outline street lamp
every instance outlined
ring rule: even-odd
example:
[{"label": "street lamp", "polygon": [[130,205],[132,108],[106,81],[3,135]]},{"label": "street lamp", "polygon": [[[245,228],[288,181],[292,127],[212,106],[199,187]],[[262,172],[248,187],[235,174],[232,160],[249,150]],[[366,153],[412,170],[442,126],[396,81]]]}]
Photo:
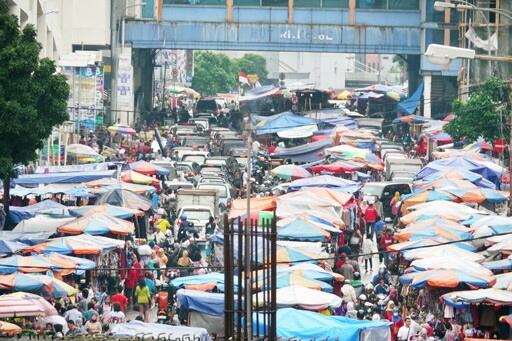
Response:
[{"label": "street lamp", "polygon": [[430,63],[438,65],[447,65],[454,59],[462,58],[463,59],[474,59],[476,55],[475,50],[471,49],[461,48],[444,45],[434,44],[430,44],[427,49],[424,55],[427,57]]}]

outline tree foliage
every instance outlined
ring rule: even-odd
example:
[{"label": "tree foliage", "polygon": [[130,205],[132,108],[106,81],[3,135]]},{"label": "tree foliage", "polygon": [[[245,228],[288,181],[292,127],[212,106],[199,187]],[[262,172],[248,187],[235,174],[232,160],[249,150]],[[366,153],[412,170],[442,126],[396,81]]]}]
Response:
[{"label": "tree foliage", "polygon": [[28,25],[20,32],[17,17],[8,14],[8,5],[6,0],[0,0],[0,105],[1,109],[0,114],[0,177],[4,180],[4,202],[8,210],[8,190],[10,177],[14,175],[12,169],[15,164],[26,164],[36,158],[36,150],[42,147],[42,140],[49,136],[53,126],[60,124],[68,118],[67,111],[67,101],[69,94],[69,87],[64,76],[55,74],[56,70],[54,63],[47,59],[38,60],[41,47],[37,41],[34,26]]},{"label": "tree foliage", "polygon": [[489,78],[476,92],[472,93],[466,102],[454,101],[452,106],[455,118],[443,128],[455,141],[464,138],[469,142],[473,142],[480,137],[491,143],[497,139],[509,136],[509,128],[507,124],[509,115],[506,111],[506,106],[502,105],[508,102],[509,87],[508,82],[497,78]]},{"label": "tree foliage", "polygon": [[223,54],[210,52],[199,52],[195,54],[194,63],[194,76],[192,82],[192,87],[204,96],[209,96],[214,95],[217,93],[228,92],[238,85],[238,73],[230,58]]},{"label": "tree foliage", "polygon": [[248,74],[257,74],[260,81],[267,79],[268,72],[266,68],[266,62],[265,58],[259,55],[253,54],[243,54],[245,55],[241,58],[233,60],[238,70],[238,71],[242,71]]}]

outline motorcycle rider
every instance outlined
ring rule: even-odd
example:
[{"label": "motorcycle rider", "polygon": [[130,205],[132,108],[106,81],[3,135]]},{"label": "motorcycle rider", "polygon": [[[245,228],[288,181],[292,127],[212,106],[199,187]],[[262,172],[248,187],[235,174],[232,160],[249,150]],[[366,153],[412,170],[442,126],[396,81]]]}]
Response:
[{"label": "motorcycle rider", "polygon": [[377,295],[381,295],[388,296],[390,292],[390,287],[387,283],[386,285],[384,278],[380,278],[379,281],[379,283],[375,286],[374,291],[375,294]]},{"label": "motorcycle rider", "polygon": [[375,274],[371,281],[373,285],[377,285],[380,281],[381,278],[384,279],[384,283],[388,284],[389,285],[390,283],[391,275],[389,271],[386,267],[384,263],[379,266],[379,270],[377,274]]},{"label": "motorcycle rider", "polygon": [[378,299],[374,291],[374,287],[372,283],[368,283],[365,287],[365,294],[367,298],[367,301],[371,303],[372,305],[376,305],[378,301]]}]

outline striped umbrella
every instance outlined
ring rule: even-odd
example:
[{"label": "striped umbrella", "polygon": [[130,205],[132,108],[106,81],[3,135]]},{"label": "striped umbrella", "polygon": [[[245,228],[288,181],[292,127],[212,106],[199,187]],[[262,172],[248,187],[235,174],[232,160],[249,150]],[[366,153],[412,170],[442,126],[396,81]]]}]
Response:
[{"label": "striped umbrella", "polygon": [[76,219],[57,228],[58,232],[69,234],[81,234],[83,233],[92,235],[113,234],[125,236],[134,233],[135,229],[134,224],[131,222],[99,213],[88,215]]},{"label": "striped umbrella", "polygon": [[54,252],[61,254],[90,255],[93,255],[123,247],[125,243],[124,241],[104,237],[87,235],[70,236],[51,239],[47,242],[28,247],[25,252],[47,253],[48,254]]},{"label": "striped umbrella", "polygon": [[[276,259],[277,263],[289,263],[310,262],[317,263],[318,255],[313,254],[292,248],[293,247],[277,246]],[[263,254],[258,252],[257,259],[259,263],[270,263],[270,257],[268,254],[263,260]]]},{"label": "striped umbrella", "polygon": [[401,208],[402,212],[408,212],[407,208],[412,206],[426,202],[437,201],[435,200],[453,201],[457,200],[456,196],[450,194],[445,192],[430,189],[405,195],[402,196],[402,204]]},{"label": "striped umbrella", "polygon": [[40,293],[46,296],[51,296],[58,298],[72,295],[78,293],[78,289],[74,288],[62,281],[52,277],[44,275],[35,275],[19,273],[15,273],[7,275],[0,275],[0,288],[8,290],[36,293]]},{"label": "striped umbrella", "polygon": [[48,316],[58,315],[57,311],[51,304],[41,297],[34,294],[23,292],[19,292],[15,293],[0,296],[0,318],[11,317]]},{"label": "striped umbrella", "polygon": [[428,271],[413,272],[400,276],[400,282],[405,285],[411,285],[413,288],[418,289],[426,287],[455,288],[463,284],[475,287],[482,288],[491,287],[496,281],[495,277],[481,274],[475,274],[457,270],[430,270]]},{"label": "striped umbrella", "polygon": [[[333,291],[333,287],[327,283],[319,280],[305,278],[303,274],[299,271],[292,272],[286,272],[278,273],[276,277],[276,288],[282,288],[294,285],[298,285],[309,288],[322,291],[331,292]],[[262,276],[254,286],[262,290],[266,290],[270,289],[268,286],[268,281],[265,281]]]},{"label": "striped umbrella", "polygon": [[419,221],[414,223],[412,223],[405,228],[395,233],[395,239],[402,241],[416,239],[420,239],[428,237],[441,237],[451,241],[463,239],[471,239],[472,235],[466,227],[450,220],[433,218]]},{"label": "striped umbrella", "polygon": [[118,218],[122,219],[126,219],[131,218],[134,216],[143,216],[144,212],[139,210],[105,204],[106,205],[93,205],[70,208],[69,209],[70,214],[74,216],[82,216],[99,213],[104,214]]},{"label": "striped umbrella", "polygon": [[18,271],[28,273],[32,273],[43,272],[47,271],[51,269],[51,264],[43,260],[34,259],[30,257],[26,257],[18,255],[14,255],[6,258],[0,258],[0,274],[9,274],[14,273]]},{"label": "striped umbrella", "polygon": [[126,125],[118,124],[116,124],[107,128],[109,132],[113,133],[117,133],[131,135],[135,135],[136,133],[136,131],[132,128]]},{"label": "striped umbrella", "polygon": [[271,174],[284,180],[293,180],[298,179],[307,178],[312,176],[312,174],[308,172],[305,168],[295,165],[291,164],[289,165],[282,165],[272,169]]}]

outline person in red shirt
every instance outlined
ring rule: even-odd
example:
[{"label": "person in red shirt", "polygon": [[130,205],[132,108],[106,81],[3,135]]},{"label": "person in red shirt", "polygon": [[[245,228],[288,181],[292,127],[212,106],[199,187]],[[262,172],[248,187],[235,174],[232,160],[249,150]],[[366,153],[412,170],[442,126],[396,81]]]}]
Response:
[{"label": "person in red shirt", "polygon": [[[380,246],[382,251],[386,251],[389,246],[393,244],[393,238],[391,229],[386,229],[386,231],[381,237],[379,243]],[[385,253],[384,258],[384,264],[386,264],[387,266],[388,260],[388,253]]]},{"label": "person in red shirt", "polygon": [[125,283],[125,292],[128,299],[132,302],[135,287],[140,278],[144,278],[144,273],[141,265],[136,255],[133,255],[133,263],[131,267],[128,271],[127,276]]},{"label": "person in red shirt", "polygon": [[120,305],[122,311],[125,312],[127,307],[128,301],[127,297],[123,294],[123,288],[122,286],[118,286],[117,291],[118,292],[111,297],[112,304],[117,303]]},{"label": "person in red shirt", "polygon": [[374,227],[375,221],[376,223],[379,219],[378,211],[377,210],[372,202],[370,202],[364,213],[364,219],[366,226],[366,237],[371,240],[373,239]]},{"label": "person in red shirt", "polygon": [[276,147],[272,141],[271,143],[268,147],[267,150],[269,155],[273,154],[275,152],[276,148]]}]

